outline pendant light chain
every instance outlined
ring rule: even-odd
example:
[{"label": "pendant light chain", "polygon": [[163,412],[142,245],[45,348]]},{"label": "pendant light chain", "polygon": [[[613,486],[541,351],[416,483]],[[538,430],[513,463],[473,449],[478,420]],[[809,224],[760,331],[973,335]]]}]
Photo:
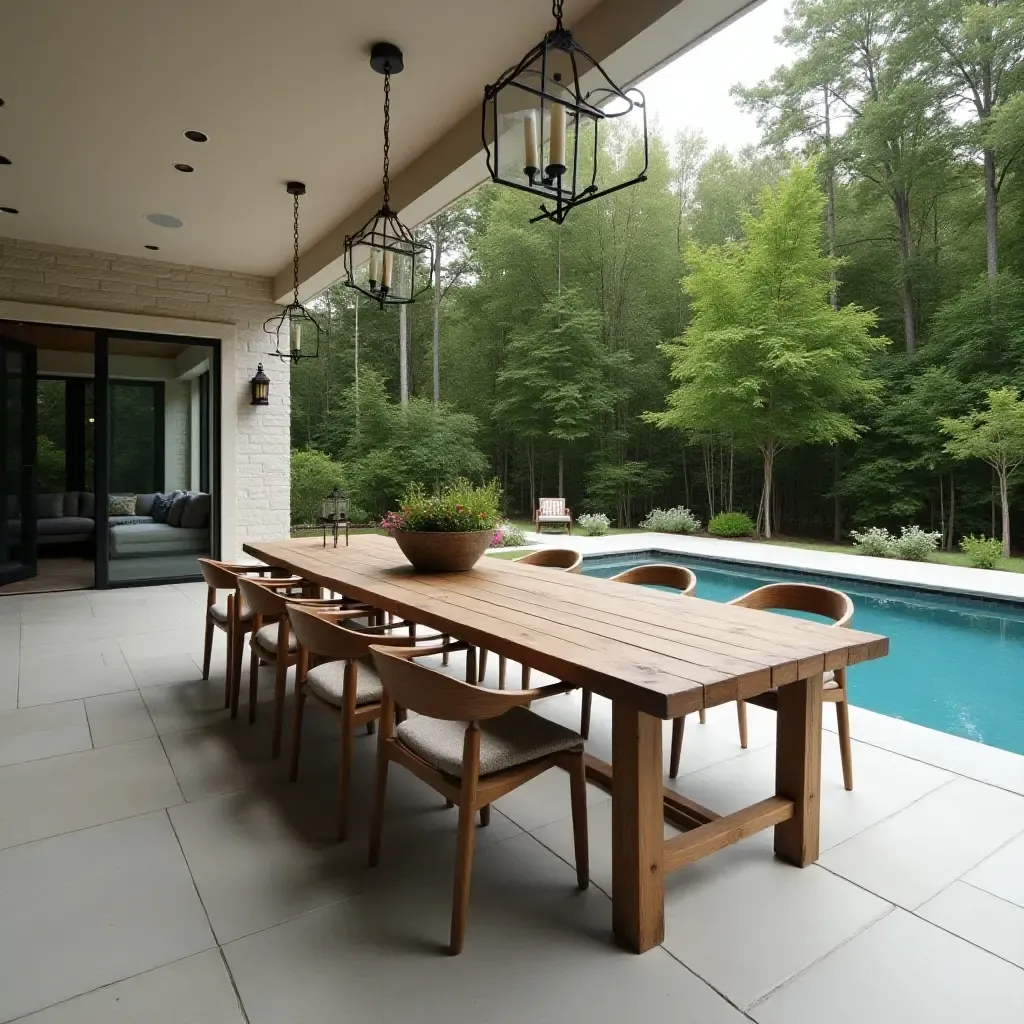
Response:
[{"label": "pendant light chain", "polygon": [[552,13],[556,21],[556,28],[561,29],[563,26],[563,0],[553,0],[552,9]]},{"label": "pendant light chain", "polygon": [[294,305],[299,306],[299,195],[296,193],[293,197],[293,295]]},{"label": "pendant light chain", "polygon": [[389,207],[389,183],[390,115],[390,64],[387,64],[384,78],[384,135],[383,158],[383,207]]}]

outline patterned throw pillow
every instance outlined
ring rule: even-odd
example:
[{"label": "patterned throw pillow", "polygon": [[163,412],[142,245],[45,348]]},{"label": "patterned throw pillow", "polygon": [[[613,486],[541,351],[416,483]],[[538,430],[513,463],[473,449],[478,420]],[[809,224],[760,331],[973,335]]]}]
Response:
[{"label": "patterned throw pillow", "polygon": [[168,493],[160,493],[155,496],[150,513],[154,521],[158,523],[166,523],[169,512],[180,492],[176,491]]},{"label": "patterned throw pillow", "polygon": [[136,497],[133,493],[132,495],[110,495],[108,501],[108,515],[131,515],[135,514]]}]

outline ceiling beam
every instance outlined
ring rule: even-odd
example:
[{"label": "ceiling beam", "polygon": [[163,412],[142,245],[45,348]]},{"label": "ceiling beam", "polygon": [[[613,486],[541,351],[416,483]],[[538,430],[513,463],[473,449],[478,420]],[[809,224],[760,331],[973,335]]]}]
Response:
[{"label": "ceiling beam", "polygon": [[[763,0],[605,0],[572,28],[578,40],[621,86],[636,83],[747,11]],[[488,178],[481,138],[481,104],[484,82],[467,114],[452,128],[391,179],[391,204],[408,224],[418,225]],[[300,255],[300,297],[308,299],[343,277],[344,238],[358,230],[380,208],[379,190],[359,203],[330,231]],[[278,302],[289,302],[292,288],[292,268],[290,263],[274,277],[274,294]],[[505,69],[494,68],[494,79]]]}]

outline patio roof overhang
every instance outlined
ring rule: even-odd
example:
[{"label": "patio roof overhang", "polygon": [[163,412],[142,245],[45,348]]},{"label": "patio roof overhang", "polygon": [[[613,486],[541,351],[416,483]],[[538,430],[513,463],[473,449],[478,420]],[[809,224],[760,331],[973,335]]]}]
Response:
[{"label": "patio roof overhang", "polygon": [[[0,153],[13,162],[0,168],[0,204],[21,211],[0,221],[0,234],[41,242],[274,277],[274,295],[285,301],[291,286],[291,207],[282,185],[291,178],[305,181],[310,191],[301,203],[304,249],[299,270],[305,299],[341,277],[344,237],[365,221],[379,203],[382,82],[367,66],[370,43],[387,38],[405,50],[406,70],[394,85],[391,197],[407,223],[418,224],[486,178],[480,135],[479,103],[484,88],[551,27],[547,1],[393,0],[385,6],[347,0],[292,0],[288,4],[234,0],[178,0],[174,5],[141,5],[125,0],[99,0],[70,6],[57,0],[17,0],[7,8],[0,48]],[[566,20],[582,42],[620,83],[635,83],[760,0],[565,0]],[[181,228],[155,227],[146,217],[155,212],[181,219]],[[207,133],[209,143],[188,142],[181,133],[192,128]],[[175,163],[194,165],[194,174],[177,171]]]}]

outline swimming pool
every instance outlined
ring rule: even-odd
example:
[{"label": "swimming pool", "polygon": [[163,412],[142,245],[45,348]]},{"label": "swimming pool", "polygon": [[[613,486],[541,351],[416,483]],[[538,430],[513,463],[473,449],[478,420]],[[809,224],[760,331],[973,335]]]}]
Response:
[{"label": "swimming pool", "polygon": [[809,575],[715,560],[684,557],[659,550],[628,555],[585,558],[584,573],[608,578],[630,566],[655,561],[687,565],[697,573],[697,597],[724,602],[769,582],[791,581],[826,584],[849,593],[855,604],[854,627],[890,637],[889,656],[853,667],[847,676],[851,702],[855,705],[1024,755],[1024,606],[952,595],[943,595],[831,577]]}]

